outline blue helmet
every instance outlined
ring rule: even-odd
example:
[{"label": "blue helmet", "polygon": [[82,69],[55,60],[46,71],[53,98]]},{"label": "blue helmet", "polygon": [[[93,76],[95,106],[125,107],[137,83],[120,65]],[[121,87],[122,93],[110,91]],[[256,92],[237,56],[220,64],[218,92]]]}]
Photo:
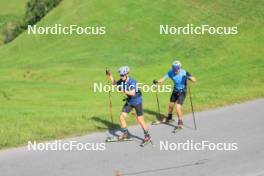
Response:
[{"label": "blue helmet", "polygon": [[172,65],[172,71],[176,72],[180,70],[181,66],[181,62],[177,60],[173,62]]},{"label": "blue helmet", "polygon": [[120,75],[125,75],[129,73],[129,71],[130,71],[128,66],[123,66],[121,67],[120,67],[118,71]]}]

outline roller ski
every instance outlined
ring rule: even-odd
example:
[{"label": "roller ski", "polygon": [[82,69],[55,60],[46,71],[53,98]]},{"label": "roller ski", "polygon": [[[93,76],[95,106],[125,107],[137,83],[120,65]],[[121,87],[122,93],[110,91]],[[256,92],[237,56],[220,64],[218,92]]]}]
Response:
[{"label": "roller ski", "polygon": [[124,134],[120,136],[110,137],[109,136],[106,140],[106,142],[119,142],[132,141],[132,139],[130,135],[128,134]]},{"label": "roller ski", "polygon": [[156,125],[167,124],[172,124],[175,120],[171,118],[171,119],[166,118],[165,120],[159,120],[152,122],[152,125]]},{"label": "roller ski", "polygon": [[140,145],[141,147],[145,147],[147,145],[152,144],[153,146],[153,143],[150,136],[146,136],[143,140],[141,144]]},{"label": "roller ski", "polygon": [[172,133],[176,133],[184,129],[181,127],[176,126],[173,131]]},{"label": "roller ski", "polygon": [[178,125],[174,128],[173,133],[176,133],[182,130],[183,128],[183,124],[182,120],[179,120],[178,123]]}]

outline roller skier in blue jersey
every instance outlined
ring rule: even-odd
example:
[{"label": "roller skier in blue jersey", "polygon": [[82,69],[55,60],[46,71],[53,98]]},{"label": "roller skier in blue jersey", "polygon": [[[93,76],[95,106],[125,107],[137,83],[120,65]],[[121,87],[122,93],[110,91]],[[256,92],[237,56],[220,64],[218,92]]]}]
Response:
[{"label": "roller skier in blue jersey", "polygon": [[182,106],[184,102],[187,92],[187,81],[189,80],[195,83],[196,82],[196,78],[192,76],[189,72],[183,69],[180,61],[175,61],[172,63],[172,67],[161,79],[152,81],[155,84],[159,84],[163,82],[168,78],[169,78],[173,81],[174,85],[174,86],[170,99],[168,110],[168,116],[161,121],[157,121],[156,124],[162,123],[168,123],[173,120],[173,116],[172,116],[175,105],[176,103],[176,110],[178,118],[178,124],[177,128],[181,128],[183,127],[182,114]]}]

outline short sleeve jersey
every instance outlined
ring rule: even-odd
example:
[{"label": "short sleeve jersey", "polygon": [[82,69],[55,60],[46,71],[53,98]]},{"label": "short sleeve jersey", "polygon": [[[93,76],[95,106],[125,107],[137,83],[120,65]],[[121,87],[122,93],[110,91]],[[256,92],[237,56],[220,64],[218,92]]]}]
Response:
[{"label": "short sleeve jersey", "polygon": [[164,75],[164,79],[170,78],[173,81],[174,85],[174,90],[184,90],[186,89],[187,79],[190,79],[191,75],[190,73],[183,69],[182,70],[181,68],[179,73],[175,73],[174,71],[170,70]]}]

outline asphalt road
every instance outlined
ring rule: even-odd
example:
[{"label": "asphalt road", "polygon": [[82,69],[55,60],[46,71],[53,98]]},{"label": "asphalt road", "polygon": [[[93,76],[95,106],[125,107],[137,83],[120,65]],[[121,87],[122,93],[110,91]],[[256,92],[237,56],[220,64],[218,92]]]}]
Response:
[{"label": "asphalt road", "polygon": [[[28,151],[27,146],[19,148],[0,151],[0,175],[3,176],[103,176],[113,176],[118,175],[115,171],[119,171],[119,175],[155,176],[191,175],[198,176],[224,176],[242,176],[246,175],[253,176],[264,176],[264,99],[257,100],[199,113],[196,114],[197,126],[198,130],[194,131],[192,116],[188,115],[184,117],[185,128],[181,131],[175,134],[172,133],[173,127],[167,125],[151,126],[151,132],[154,142],[154,146],[139,147],[140,140],[136,139],[134,141],[122,143],[106,143],[106,151]],[[220,151],[210,150],[206,148],[200,151],[174,150],[174,147],[180,143],[185,143],[189,140],[196,144],[207,140],[211,147],[218,143],[232,144],[236,146],[238,150]],[[63,140],[62,143],[67,143],[71,141],[75,141],[83,143],[103,142],[109,133],[97,133],[86,136]],[[138,126],[130,128],[132,133],[137,136],[142,137],[142,131]],[[167,151],[161,150],[161,142],[167,142],[171,145],[171,150]]]}]

